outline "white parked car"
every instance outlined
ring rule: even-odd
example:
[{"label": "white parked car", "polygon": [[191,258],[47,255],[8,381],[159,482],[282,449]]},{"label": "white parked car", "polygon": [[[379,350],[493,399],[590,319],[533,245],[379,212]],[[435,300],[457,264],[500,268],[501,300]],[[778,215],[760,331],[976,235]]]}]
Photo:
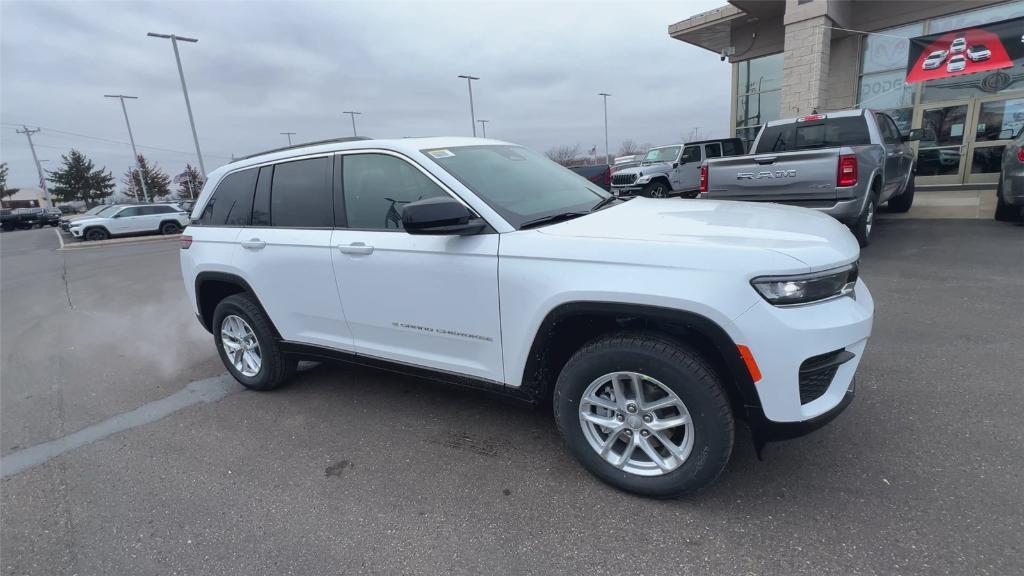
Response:
[{"label": "white parked car", "polygon": [[188,214],[184,212],[175,204],[140,204],[138,205],[121,205],[104,210],[91,217],[75,220],[68,223],[68,230],[74,238],[93,241],[106,239],[116,236],[127,236],[156,233],[168,235],[180,233],[189,223]]},{"label": "white parked car", "polygon": [[987,60],[991,58],[991,51],[984,45],[979,44],[971,46],[967,51],[966,54],[970,60],[975,62]]},{"label": "white parked car", "polygon": [[947,64],[946,68],[947,72],[954,72],[963,71],[966,67],[966,58],[962,55],[958,54],[950,58],[949,62]]},{"label": "white parked car", "polygon": [[939,50],[933,52],[926,58],[922,64],[922,69],[925,70],[937,69],[945,60],[948,54],[947,50]]},{"label": "white parked car", "polygon": [[873,299],[858,275],[859,244],[847,228],[829,216],[805,209],[772,204],[645,198],[623,201],[529,149],[500,141],[470,138],[414,138],[398,140],[349,139],[283,149],[237,161],[211,172],[182,239],[181,268],[189,300],[231,375],[246,387],[265,391],[286,383],[300,358],[328,358],[499,391],[538,403],[551,402],[562,438],[580,463],[605,482],[638,494],[667,498],[712,484],[730,458],[738,419],[749,423],[757,443],[801,435],[830,421],[852,401],[854,377],[872,328]]},{"label": "white parked car", "polygon": [[950,45],[950,52],[955,54],[959,53],[964,52],[967,47],[966,39],[963,37],[957,37]]}]

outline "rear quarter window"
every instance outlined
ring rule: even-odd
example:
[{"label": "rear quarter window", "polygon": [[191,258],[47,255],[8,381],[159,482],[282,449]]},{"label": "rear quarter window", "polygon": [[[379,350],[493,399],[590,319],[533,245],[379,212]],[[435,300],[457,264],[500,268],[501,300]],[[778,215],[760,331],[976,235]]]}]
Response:
[{"label": "rear quarter window", "polygon": [[196,223],[203,225],[218,226],[249,226],[252,209],[253,196],[257,177],[257,169],[253,168],[232,173],[225,177],[218,185]]}]

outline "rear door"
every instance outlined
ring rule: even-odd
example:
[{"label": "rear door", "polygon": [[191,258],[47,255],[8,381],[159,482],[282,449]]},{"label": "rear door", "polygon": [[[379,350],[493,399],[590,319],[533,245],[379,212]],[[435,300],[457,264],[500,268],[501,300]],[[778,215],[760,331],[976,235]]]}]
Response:
[{"label": "rear door", "polygon": [[232,266],[246,274],[246,279],[285,340],[349,351],[353,351],[353,343],[342,308],[331,260],[331,237],[334,224],[334,208],[332,187],[333,156],[325,155],[305,158],[249,169],[243,179],[228,188],[228,225],[242,225]]},{"label": "rear door", "polygon": [[344,193],[336,197],[339,225],[332,239],[335,275],[358,354],[503,382],[503,376],[498,299],[497,271],[499,234],[457,235],[410,235],[401,228],[401,206],[417,200],[447,195],[451,192],[419,165],[402,156],[383,151],[342,154],[340,186]]}]

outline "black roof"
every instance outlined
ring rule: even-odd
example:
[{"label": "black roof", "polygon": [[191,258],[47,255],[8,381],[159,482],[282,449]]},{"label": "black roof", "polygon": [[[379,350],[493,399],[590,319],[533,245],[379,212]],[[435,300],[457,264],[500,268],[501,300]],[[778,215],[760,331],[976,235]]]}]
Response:
[{"label": "black roof", "polygon": [[690,141],[685,142],[686,145],[690,145],[712,143],[716,143],[730,141],[739,141],[739,138],[723,138],[695,141],[690,142]]},{"label": "black roof", "polygon": [[319,145],[357,141],[371,140],[372,138],[364,136],[356,136],[352,137],[348,137],[329,139],[298,144],[263,151],[245,156],[234,160],[235,162],[273,153]]}]

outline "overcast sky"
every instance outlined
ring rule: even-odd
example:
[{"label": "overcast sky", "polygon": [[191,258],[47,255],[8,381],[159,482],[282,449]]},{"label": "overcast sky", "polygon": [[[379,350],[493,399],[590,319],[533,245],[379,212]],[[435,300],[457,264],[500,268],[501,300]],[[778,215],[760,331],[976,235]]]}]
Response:
[{"label": "overcast sky", "polygon": [[668,37],[667,25],[726,2],[681,0],[669,2],[389,2],[364,0],[343,2],[0,2],[0,160],[9,163],[8,186],[33,186],[37,179],[25,137],[14,132],[21,123],[44,130],[34,137],[44,168],[55,169],[62,155],[74,146],[120,177],[132,160],[126,130],[118,101],[102,98],[107,92],[139,96],[127,105],[139,150],[173,176],[196,159],[170,42],[145,36],[151,31],[199,38],[198,44],[179,44],[206,169],[210,171],[236,156],[287,144],[283,131],[297,131],[296,142],[352,135],[346,110],[357,110],[360,136],[469,135],[470,123],[466,83],[455,76],[468,73],[482,78],[473,87],[477,118],[488,119],[487,135],[542,150],[565,143],[603,150],[602,92],[609,92],[609,129],[612,154],[624,138],[659,144],[676,142],[698,125],[709,138],[728,135],[730,69],[716,55]]}]

